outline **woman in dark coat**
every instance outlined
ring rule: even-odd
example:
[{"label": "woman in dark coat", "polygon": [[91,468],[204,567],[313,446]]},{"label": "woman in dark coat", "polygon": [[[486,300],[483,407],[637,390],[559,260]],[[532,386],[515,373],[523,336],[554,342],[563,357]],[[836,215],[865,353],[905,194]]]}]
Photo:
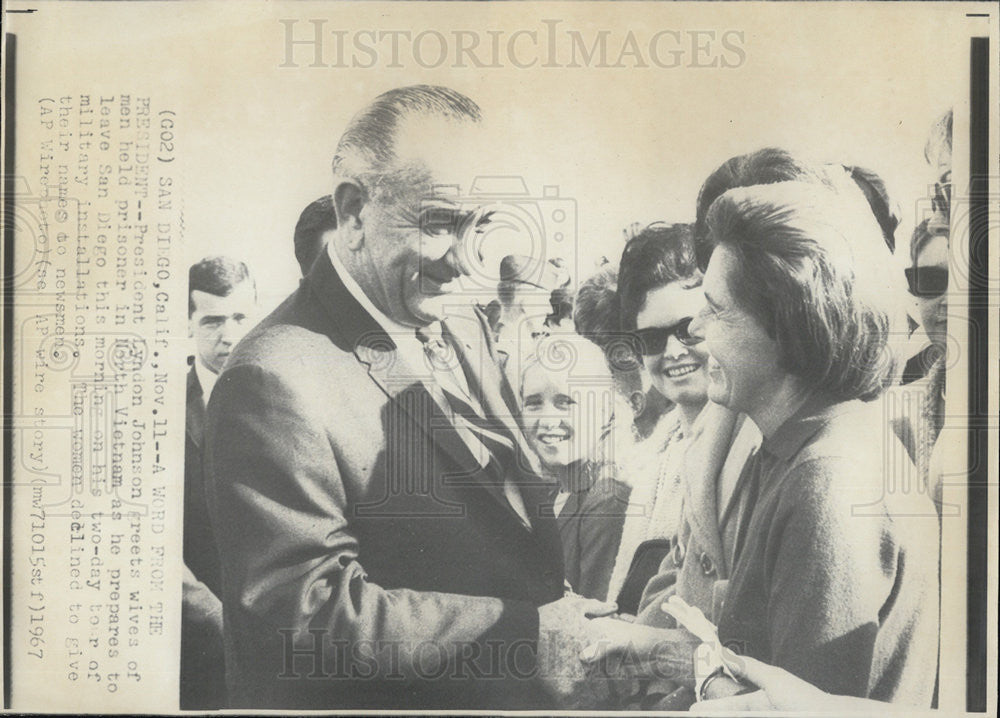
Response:
[{"label": "woman in dark coat", "polygon": [[[712,204],[707,220],[715,246],[703,282],[706,306],[689,328],[695,339],[703,339],[710,355],[708,399],[749,416],[764,435],[761,449],[747,464],[738,482],[737,526],[730,581],[718,625],[719,640],[742,653],[787,670],[826,692],[929,707],[934,686],[938,644],[937,521],[925,493],[896,491],[909,467],[884,460],[900,454],[875,402],[894,373],[887,351],[895,292],[879,231],[862,199],[812,184],[790,182],[730,190]],[[657,640],[653,629],[603,620],[621,647],[653,653]],[[722,672],[709,671],[696,689],[703,699],[746,689]],[[679,669],[676,659],[672,665],[680,680],[693,681],[693,673]]]}]

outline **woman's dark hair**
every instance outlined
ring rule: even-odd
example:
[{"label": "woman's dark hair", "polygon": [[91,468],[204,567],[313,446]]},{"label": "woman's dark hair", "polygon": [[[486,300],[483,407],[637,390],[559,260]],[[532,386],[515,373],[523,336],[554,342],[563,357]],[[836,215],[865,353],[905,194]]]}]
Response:
[{"label": "woman's dark hair", "polygon": [[592,275],[582,282],[576,294],[573,319],[577,332],[603,348],[605,342],[621,332],[619,313],[619,304],[617,290],[617,270],[610,264],[604,264]]},{"label": "woman's dark hair", "polygon": [[641,387],[640,366],[630,337],[622,331],[618,290],[618,273],[614,266],[608,263],[599,268],[596,273],[583,282],[577,292],[573,316],[576,332],[594,343],[604,351],[608,364],[620,384],[620,388],[626,396]]},{"label": "woman's dark hair", "polygon": [[573,317],[574,309],[574,300],[572,291],[567,287],[560,287],[553,290],[550,295],[549,301],[552,311],[546,318],[546,323],[554,326],[559,324],[564,320]]},{"label": "woman's dark hair", "polygon": [[728,276],[728,288],[738,305],[759,321],[770,337],[777,341],[783,369],[806,380],[811,387],[841,401],[853,399],[871,400],[879,395],[893,376],[894,361],[888,345],[896,295],[886,289],[883,277],[889,256],[869,208],[858,198],[848,198],[814,183],[790,182],[729,190],[712,204],[705,220],[715,244],[725,246],[733,255],[739,268]]},{"label": "woman's dark hair", "polygon": [[692,224],[669,224],[660,222],[649,225],[628,241],[622,255],[619,267],[618,292],[620,326],[623,331],[633,331],[636,327],[636,318],[651,290],[679,281],[686,287],[700,286],[702,276],[696,262]]},{"label": "woman's dark hair", "polygon": [[698,194],[694,232],[698,265],[704,272],[714,247],[708,239],[706,220],[709,209],[715,200],[730,189],[791,181],[815,182],[832,187],[830,177],[821,165],[815,165],[796,156],[781,148],[770,147],[732,157],[717,168],[703,183]]},{"label": "woman's dark hair", "polygon": [[864,195],[873,214],[881,230],[884,241],[891,253],[895,251],[895,232],[900,223],[901,212],[899,206],[891,197],[883,179],[874,171],[864,167],[856,166],[844,166],[845,170]]}]

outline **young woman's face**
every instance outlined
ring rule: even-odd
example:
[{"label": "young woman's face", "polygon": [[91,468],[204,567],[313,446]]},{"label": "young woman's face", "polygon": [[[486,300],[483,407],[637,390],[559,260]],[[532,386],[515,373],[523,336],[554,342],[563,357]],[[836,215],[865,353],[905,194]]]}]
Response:
[{"label": "young woman's face", "polygon": [[594,381],[579,370],[553,370],[535,363],[524,372],[521,393],[523,400],[523,415],[528,441],[546,468],[553,470],[564,468],[577,461],[595,458],[606,417],[610,416],[610,406],[613,399],[613,389],[610,383]]},{"label": "young woman's face", "polygon": [[[670,401],[682,405],[701,406],[705,404],[707,395],[707,354],[702,345],[686,346],[679,341],[675,333],[667,337],[665,345],[659,346],[666,331],[661,331],[659,341],[644,342],[645,347],[642,351],[643,365],[653,386]],[[648,292],[636,318],[637,330],[640,336],[656,337],[657,329],[668,330],[697,315],[704,303],[701,287],[684,288],[680,282],[673,282]]]}]

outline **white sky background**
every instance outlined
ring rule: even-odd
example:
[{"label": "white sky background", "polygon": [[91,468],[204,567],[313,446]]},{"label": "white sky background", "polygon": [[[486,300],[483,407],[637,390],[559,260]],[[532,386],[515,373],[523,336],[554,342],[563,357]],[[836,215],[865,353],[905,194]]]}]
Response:
[{"label": "white sky background", "polygon": [[[931,122],[966,91],[967,39],[948,44],[949,28],[967,29],[966,6],[941,3],[915,9],[904,4],[775,4],[575,3],[302,3],[289,4],[199,3],[194,4],[114,3],[116,33],[101,18],[105,3],[60,8],[60,22],[45,31],[72,59],[76,78],[100,85],[111,52],[122,58],[108,92],[124,91],[123,79],[133,75],[141,88],[152,76],[180,100],[177,140],[185,175],[182,181],[189,258],[222,252],[246,259],[257,276],[263,310],[269,310],[296,286],[299,270],[292,253],[292,229],[304,205],[332,189],[329,165],[339,134],[352,114],[378,93],[401,84],[447,84],[477,100],[502,141],[483,151],[482,174],[521,174],[536,198],[544,185],[558,185],[561,196],[577,200],[579,273],[585,278],[601,254],[617,259],[622,247],[622,228],[634,221],[692,221],[698,188],[709,172],[730,156],[772,144],[803,152],[817,159],[862,164],[880,172],[905,210],[896,245],[905,252],[918,198],[927,196],[929,177],[922,150]],[[661,29],[743,31],[746,60],[739,68],[456,68],[422,69],[403,52],[404,68],[388,69],[386,56],[375,69],[311,68],[312,50],[297,48],[298,68],[279,68],[285,57],[283,18],[300,18],[296,31],[303,38],[311,33],[310,19],[327,19],[325,30],[434,29],[447,35],[452,30],[544,30],[541,20],[560,20],[559,30],[576,29],[588,36],[608,28],[612,58],[629,29],[642,39]],[[100,57],[86,50],[99,31],[104,49]],[[23,64],[36,52],[44,63],[44,48],[21,48]],[[45,23],[43,12],[19,22]],[[163,43],[176,27],[177,44]]]}]

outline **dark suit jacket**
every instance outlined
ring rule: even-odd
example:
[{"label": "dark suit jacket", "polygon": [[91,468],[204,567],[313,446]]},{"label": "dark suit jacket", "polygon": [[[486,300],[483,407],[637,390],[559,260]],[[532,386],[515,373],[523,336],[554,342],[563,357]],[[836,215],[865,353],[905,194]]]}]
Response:
[{"label": "dark suit jacket", "polygon": [[591,483],[587,486],[570,494],[557,519],[562,544],[566,579],[575,592],[585,597],[606,600],[611,575],[621,539],[630,491],[628,486],[610,477],[605,477]]},{"label": "dark suit jacket", "polygon": [[206,411],[202,388],[193,365],[188,372],[187,385],[185,464],[184,517],[184,561],[198,579],[217,595],[221,594],[221,572],[214,534],[208,510],[203,465],[203,447]]},{"label": "dark suit jacket", "polygon": [[510,413],[514,398],[495,364],[482,322],[474,313],[447,321],[472,392],[479,394],[489,419],[517,446],[517,461],[499,468],[520,484],[533,524],[526,527],[504,497],[502,483],[477,463],[428,386],[408,370],[386,333],[349,294],[324,253],[296,292],[241,342],[215,387],[209,407],[207,465],[223,570],[227,675],[233,707],[306,708],[501,708],[546,707],[531,674],[538,629],[537,606],[559,598],[564,590],[561,553],[554,521],[537,518],[547,493],[528,461],[523,437]]},{"label": "dark suit jacket", "polygon": [[192,364],[188,374],[187,385],[183,547],[184,563],[198,581],[185,580],[182,614],[180,706],[186,710],[225,707],[225,690],[223,656],[218,598],[221,594],[221,575],[216,544],[208,511],[203,470],[203,446],[205,419],[205,405],[202,388]]}]

